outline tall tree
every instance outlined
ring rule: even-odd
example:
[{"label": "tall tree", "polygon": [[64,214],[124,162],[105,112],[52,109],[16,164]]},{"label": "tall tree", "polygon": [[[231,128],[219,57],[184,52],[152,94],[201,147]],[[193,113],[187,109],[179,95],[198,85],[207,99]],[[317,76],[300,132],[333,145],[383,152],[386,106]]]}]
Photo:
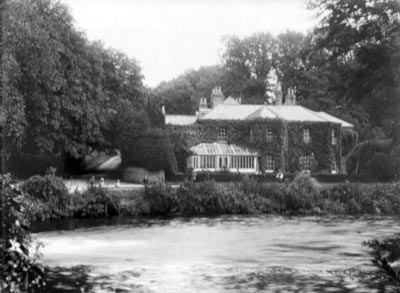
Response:
[{"label": "tall tree", "polygon": [[343,95],[350,107],[361,109],[368,114],[368,118],[373,127],[391,131],[390,126],[394,121],[398,121],[400,106],[400,51],[400,3],[396,0],[372,0],[368,1],[356,0],[323,0],[323,1],[310,1],[310,7],[319,13],[321,21],[314,31],[315,35],[314,41],[316,50],[322,50],[329,56],[326,62],[344,65],[344,72],[337,71],[343,78],[345,87]]},{"label": "tall tree", "polygon": [[275,38],[269,33],[254,34],[249,37],[241,39],[235,36],[226,37],[224,45],[225,50],[222,56],[222,61],[223,67],[226,71],[227,79],[227,92],[236,96],[243,96],[244,103],[261,103],[266,102],[267,98],[266,94],[266,90],[268,86],[268,81],[267,77],[269,72],[273,66],[273,55],[277,48],[277,43]]},{"label": "tall tree", "polygon": [[98,42],[89,42],[83,34],[74,28],[72,18],[66,6],[51,0],[9,0],[4,17],[7,24],[5,36],[7,77],[3,83],[7,85],[7,95],[3,116],[6,121],[3,131],[7,140],[5,153],[20,157],[24,154],[35,155],[42,152],[79,158],[95,148],[113,147],[107,136],[109,132],[114,113],[124,101],[129,101],[129,105],[139,112],[146,108],[146,101],[140,68],[136,61],[117,51],[108,49]]},{"label": "tall tree", "polygon": [[221,67],[217,65],[211,66],[202,67],[197,70],[189,70],[180,76],[168,82],[163,82],[156,87],[153,91],[154,96],[159,103],[164,105],[168,114],[193,114],[198,110],[200,98],[209,98],[211,94],[211,89],[217,86],[221,86],[225,91],[226,85],[225,73]]},{"label": "tall tree", "polygon": [[301,76],[305,69],[303,52],[306,40],[305,37],[302,33],[291,31],[287,31],[284,33],[279,34],[276,38],[277,44],[275,50],[271,53],[273,54],[272,59],[273,65],[277,70],[279,80],[282,85],[282,92],[284,96],[290,88],[296,90],[301,86]]}]

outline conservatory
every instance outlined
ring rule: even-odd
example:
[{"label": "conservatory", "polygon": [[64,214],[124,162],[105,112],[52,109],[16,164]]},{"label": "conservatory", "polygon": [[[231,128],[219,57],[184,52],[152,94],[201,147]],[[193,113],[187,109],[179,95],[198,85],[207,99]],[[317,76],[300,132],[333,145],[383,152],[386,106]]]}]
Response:
[{"label": "conservatory", "polygon": [[247,148],[238,146],[233,144],[219,143],[202,143],[189,149],[194,153],[188,158],[188,167],[193,168],[193,172],[205,171],[209,171],[211,172],[225,170],[232,172],[238,172],[251,174],[252,173],[257,173],[258,169],[258,153]]}]

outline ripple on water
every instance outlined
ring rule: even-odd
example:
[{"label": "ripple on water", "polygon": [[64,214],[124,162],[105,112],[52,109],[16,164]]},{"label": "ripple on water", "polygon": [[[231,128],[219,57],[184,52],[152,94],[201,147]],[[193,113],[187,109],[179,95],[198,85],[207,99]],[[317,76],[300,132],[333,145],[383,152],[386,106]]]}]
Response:
[{"label": "ripple on water", "polygon": [[400,225],[394,225],[391,219],[365,219],[337,218],[261,216],[250,217],[236,216],[228,217],[160,220],[143,221],[133,220],[99,226],[97,221],[97,226],[60,232],[56,231],[35,234],[39,240],[45,244],[43,262],[51,267],[53,274],[49,282],[53,288],[52,292],[65,292],[59,286],[82,286],[87,292],[127,292],[131,291],[144,292],[191,292],[196,291],[213,292],[217,291],[248,292],[266,291],[272,292],[373,292],[377,286],[365,283],[369,278],[361,274],[371,274],[370,258],[361,242],[374,237],[383,237],[400,232]]}]

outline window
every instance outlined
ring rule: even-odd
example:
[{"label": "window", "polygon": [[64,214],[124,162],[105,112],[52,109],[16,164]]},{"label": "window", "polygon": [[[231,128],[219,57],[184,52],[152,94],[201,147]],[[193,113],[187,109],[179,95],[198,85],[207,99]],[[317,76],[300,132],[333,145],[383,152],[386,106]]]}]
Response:
[{"label": "window", "polygon": [[232,156],[231,159],[231,163],[230,168],[237,169],[254,169],[254,157],[252,156]]},{"label": "window", "polygon": [[192,166],[194,169],[198,169],[199,167],[199,157],[197,156],[193,156],[192,159]]},{"label": "window", "polygon": [[272,128],[267,128],[266,137],[267,142],[271,142],[272,140]]},{"label": "window", "polygon": [[228,157],[219,157],[219,168],[221,169],[225,169],[229,167],[228,164]]},{"label": "window", "polygon": [[250,130],[250,142],[253,142],[254,140],[254,135],[253,130]]},{"label": "window", "polygon": [[333,159],[331,163],[331,174],[337,174],[338,172],[338,168],[336,160],[337,159]]},{"label": "window", "polygon": [[309,143],[311,140],[310,133],[309,129],[303,129],[303,140],[305,143]]},{"label": "window", "polygon": [[307,156],[303,156],[300,158],[301,162],[302,169],[305,171],[311,171],[311,156],[309,155],[305,155]]},{"label": "window", "polygon": [[332,130],[331,134],[332,140],[332,145],[336,145],[337,143],[337,139],[336,135],[335,130]]},{"label": "window", "polygon": [[267,155],[266,158],[266,162],[265,171],[268,172],[273,172],[274,170],[274,161],[272,156],[271,155]]},{"label": "window", "polygon": [[218,138],[220,140],[226,140],[227,138],[227,132],[225,128],[221,128],[219,131]]},{"label": "window", "polygon": [[215,168],[215,156],[200,156],[200,168],[212,169]]}]

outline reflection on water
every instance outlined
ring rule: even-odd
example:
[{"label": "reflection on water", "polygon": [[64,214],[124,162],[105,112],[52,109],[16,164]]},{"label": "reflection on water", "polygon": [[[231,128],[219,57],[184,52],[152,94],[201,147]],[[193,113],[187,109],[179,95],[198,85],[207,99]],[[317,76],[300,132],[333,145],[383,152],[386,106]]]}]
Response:
[{"label": "reflection on water", "polygon": [[[365,240],[386,237],[399,232],[398,220],[390,218],[370,219],[301,217],[259,216],[246,217],[231,216],[227,217],[157,220],[129,220],[102,224],[98,222],[91,226],[89,222],[84,223],[84,228],[67,230],[75,227],[73,222],[58,227],[67,229],[60,231],[39,232],[35,236],[45,245],[43,262],[52,268],[52,292],[56,292],[56,287],[73,289],[80,285],[90,292],[114,292],[116,288],[122,292],[138,291],[143,292],[213,292],[217,291],[244,292],[283,292],[372,292],[379,286],[369,281],[375,269],[370,264],[370,258],[365,247],[360,244]],[[66,275],[73,282],[58,287],[55,280]]]}]

